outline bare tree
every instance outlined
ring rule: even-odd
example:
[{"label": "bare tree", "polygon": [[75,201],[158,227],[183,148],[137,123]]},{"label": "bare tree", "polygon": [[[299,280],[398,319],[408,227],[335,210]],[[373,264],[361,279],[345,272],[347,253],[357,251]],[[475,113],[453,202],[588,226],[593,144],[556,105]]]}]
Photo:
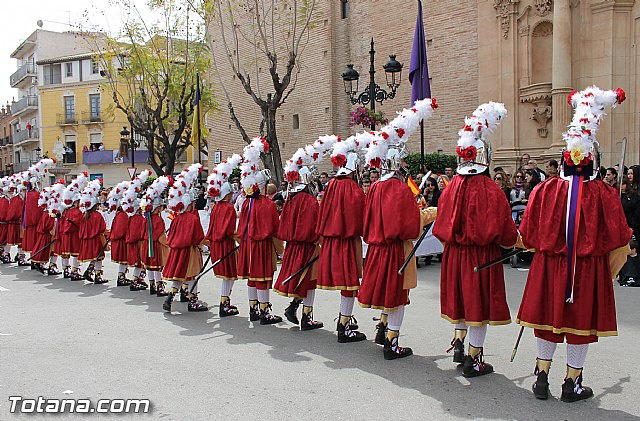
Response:
[{"label": "bare tree", "polygon": [[[133,131],[146,140],[146,146],[149,153],[149,163],[158,175],[173,173],[176,161],[192,143],[192,134],[195,129],[191,127],[195,107],[196,77],[198,73],[208,75],[210,58],[203,28],[204,23],[185,0],[148,0],[148,6],[161,16],[156,23],[149,23],[149,17],[142,14],[131,0],[117,0],[118,4],[127,11],[128,20],[124,22],[121,32],[113,37],[101,33],[92,35],[95,56],[99,61],[112,95],[116,110],[125,113]],[[203,89],[201,93],[201,105],[205,109],[211,108],[214,104],[210,89]],[[199,19],[201,23],[194,22],[194,18]],[[205,155],[207,148],[202,148]]]},{"label": "bare tree", "polygon": [[[270,146],[269,155],[262,158],[265,166],[270,169],[277,180],[282,180],[283,173],[281,156],[277,133],[276,116],[278,110],[287,100],[296,87],[300,68],[301,58],[308,43],[316,0],[203,0],[199,5],[209,31],[209,40],[213,67],[218,75],[231,72],[244,91],[260,109],[261,120],[254,129],[250,123],[242,122],[234,109],[234,100],[228,88],[219,76],[219,82],[226,99],[230,118],[246,143],[250,143],[251,139],[249,132],[256,130],[267,139]],[[267,86],[261,85],[258,69],[260,64],[266,64],[269,73]],[[224,57],[216,57],[215,43],[221,44]],[[256,74],[253,81],[251,74]]]}]

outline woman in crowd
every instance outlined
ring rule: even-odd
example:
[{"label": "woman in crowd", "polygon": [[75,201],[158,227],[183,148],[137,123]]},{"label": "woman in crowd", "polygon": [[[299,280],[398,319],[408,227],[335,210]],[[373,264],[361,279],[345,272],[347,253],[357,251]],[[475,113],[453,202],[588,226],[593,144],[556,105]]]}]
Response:
[{"label": "woman in crowd", "polygon": [[436,179],[430,176],[427,180],[425,187],[423,191],[423,196],[426,202],[427,207],[438,207],[438,202],[440,195],[440,191],[438,187]]},{"label": "woman in crowd", "polygon": [[517,171],[514,177],[514,182],[512,188],[510,189],[509,200],[512,210],[512,217],[515,221],[517,220],[518,212],[524,211],[526,206],[524,176],[524,172],[520,171]]},{"label": "woman in crowd", "polygon": [[621,200],[628,226],[632,229],[635,237],[637,238],[637,234],[639,233],[638,228],[640,228],[640,195],[637,190],[632,189],[631,182],[628,178],[624,177],[622,182],[621,191]]},{"label": "woman in crowd", "polygon": [[540,182],[540,178],[538,172],[534,170],[525,170],[525,202],[527,202],[533,190]]},{"label": "woman in crowd", "polygon": [[511,190],[509,183],[508,185],[507,177],[504,171],[497,171],[494,176],[494,182],[504,191],[506,196],[508,200],[510,200],[510,196]]},{"label": "woman in crowd", "polygon": [[631,189],[635,191],[639,191],[640,177],[640,166],[636,165],[632,165],[627,171],[627,177],[630,183]]}]

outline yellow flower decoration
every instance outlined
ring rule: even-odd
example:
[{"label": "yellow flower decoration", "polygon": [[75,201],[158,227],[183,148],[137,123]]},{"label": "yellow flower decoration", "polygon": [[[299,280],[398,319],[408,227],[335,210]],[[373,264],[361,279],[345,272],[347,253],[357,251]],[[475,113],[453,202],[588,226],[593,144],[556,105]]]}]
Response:
[{"label": "yellow flower decoration", "polygon": [[574,165],[578,165],[583,159],[585,156],[584,151],[580,148],[576,148],[571,151],[571,158],[574,164]]}]

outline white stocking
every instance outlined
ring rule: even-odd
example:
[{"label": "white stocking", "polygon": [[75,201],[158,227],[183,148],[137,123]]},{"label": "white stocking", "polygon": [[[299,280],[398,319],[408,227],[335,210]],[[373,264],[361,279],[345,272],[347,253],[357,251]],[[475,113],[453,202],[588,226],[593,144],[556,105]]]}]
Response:
[{"label": "white stocking", "polygon": [[92,263],[94,263],[95,270],[102,270],[102,261],[92,261]]},{"label": "white stocking", "polygon": [[468,331],[469,344],[475,348],[482,348],[484,343],[487,331],[487,325],[483,325],[481,326],[469,326]]},{"label": "white stocking", "polygon": [[227,279],[223,279],[221,289],[221,293],[220,295],[224,297],[230,297],[234,283],[234,280]]},{"label": "white stocking", "polygon": [[126,273],[127,269],[127,265],[123,264],[119,264],[118,267],[118,273]]},{"label": "white stocking", "polygon": [[355,297],[346,297],[341,295],[340,308],[340,314],[344,316],[348,316],[348,317],[352,316],[354,304],[355,302]]},{"label": "white stocking", "polygon": [[543,360],[547,360],[551,361],[552,360],[557,347],[557,343],[545,340],[546,339],[536,338],[537,342],[538,358]]},{"label": "white stocking", "polygon": [[269,301],[269,290],[267,289],[258,289],[257,292],[258,299],[259,303],[268,303]]},{"label": "white stocking", "polygon": [[575,344],[567,344],[567,365],[573,368],[578,369],[583,369],[586,358],[589,344],[574,345]]},{"label": "white stocking", "polygon": [[80,267],[79,264],[77,257],[78,256],[71,256],[70,260],[72,269],[73,268],[78,268]]},{"label": "white stocking", "polygon": [[134,277],[139,277],[141,272],[141,268],[136,267],[133,269],[133,273]]},{"label": "white stocking", "polygon": [[455,329],[458,330],[467,330],[467,325],[463,322],[464,323],[459,323],[455,324]]},{"label": "white stocking", "polygon": [[62,266],[65,267],[69,267],[69,258],[64,258],[60,259],[62,260]]},{"label": "white stocking", "polygon": [[307,294],[303,301],[303,305],[307,307],[312,307],[314,306],[315,294],[316,290],[315,289],[311,289],[307,291]]},{"label": "white stocking", "polygon": [[387,326],[389,330],[399,331],[403,320],[405,309],[405,305],[400,305],[402,306],[398,306],[396,310],[388,312],[388,324]]},{"label": "white stocking", "polygon": [[248,297],[249,301],[258,301],[258,298],[257,291],[256,287],[248,287]]}]

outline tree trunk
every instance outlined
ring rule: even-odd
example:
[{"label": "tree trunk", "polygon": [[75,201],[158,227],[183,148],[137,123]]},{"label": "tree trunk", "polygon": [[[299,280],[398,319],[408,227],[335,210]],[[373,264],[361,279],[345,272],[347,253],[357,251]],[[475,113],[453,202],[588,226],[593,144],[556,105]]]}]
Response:
[{"label": "tree trunk", "polygon": [[270,106],[263,111],[263,121],[267,120],[265,124],[266,128],[266,138],[269,144],[269,154],[263,160],[265,167],[269,169],[272,174],[272,179],[276,180],[277,186],[283,179],[283,171],[281,155],[277,134],[276,125],[276,113],[277,109]]}]

